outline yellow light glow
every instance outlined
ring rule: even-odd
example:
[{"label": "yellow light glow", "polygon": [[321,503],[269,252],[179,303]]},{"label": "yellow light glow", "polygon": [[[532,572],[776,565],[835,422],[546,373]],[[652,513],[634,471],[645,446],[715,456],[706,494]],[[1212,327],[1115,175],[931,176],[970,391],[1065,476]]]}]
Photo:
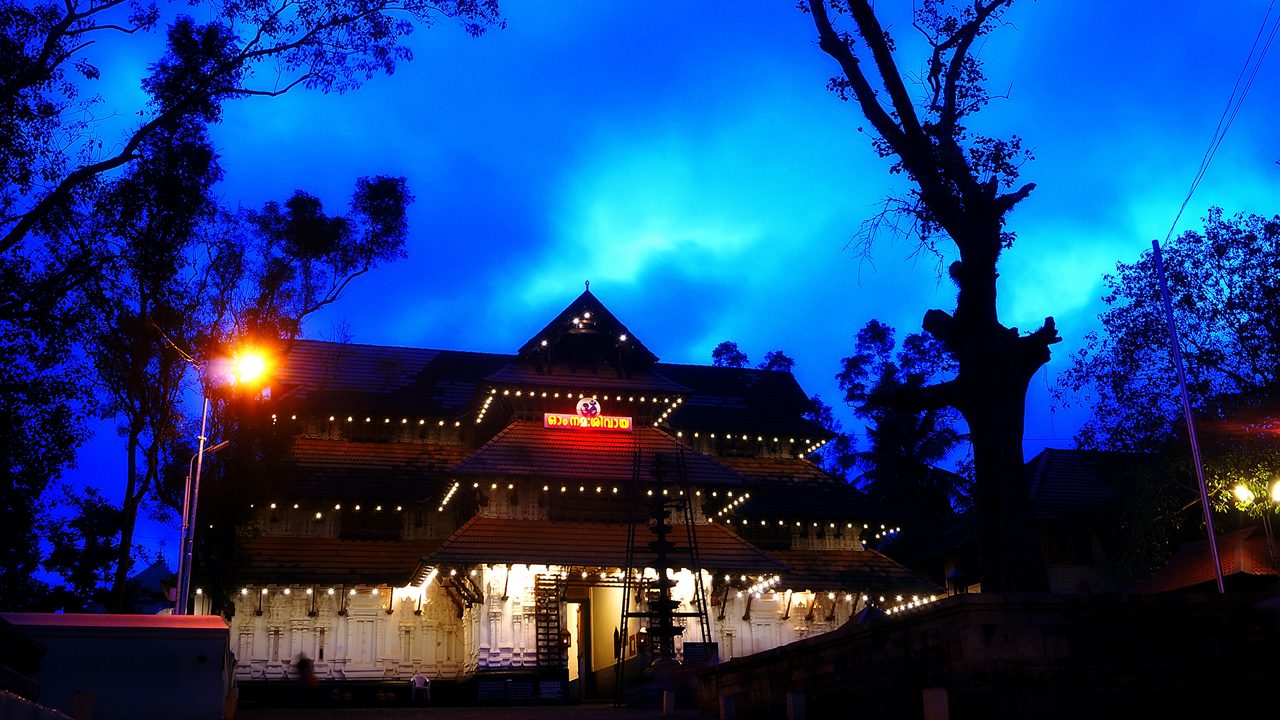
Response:
[{"label": "yellow light glow", "polygon": [[1233,493],[1237,500],[1245,504],[1249,504],[1253,502],[1255,498],[1255,494],[1248,488],[1242,484],[1238,484],[1233,488]]},{"label": "yellow light glow", "polygon": [[265,375],[267,368],[266,356],[259,351],[251,349],[240,352],[233,357],[232,363],[235,379],[238,384],[246,384],[258,381]]},{"label": "yellow light glow", "polygon": [[1280,503],[1280,477],[1279,479],[1274,480],[1270,487],[1270,497],[1273,503]]}]

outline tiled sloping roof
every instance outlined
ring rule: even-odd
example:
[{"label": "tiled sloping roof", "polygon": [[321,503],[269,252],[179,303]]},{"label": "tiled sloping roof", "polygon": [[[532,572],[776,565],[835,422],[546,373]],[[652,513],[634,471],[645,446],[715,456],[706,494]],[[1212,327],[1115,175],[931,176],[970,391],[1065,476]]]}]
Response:
[{"label": "tiled sloping roof", "polygon": [[[540,520],[521,520],[476,516],[462,526],[435,551],[427,555],[423,562],[433,565],[492,563],[551,564],[592,567],[620,567],[625,563],[628,525]],[[778,571],[784,568],[781,564],[726,529],[715,525],[697,525],[695,529],[702,568],[708,570]],[[670,557],[673,567],[687,566],[685,527],[678,524],[668,537],[678,548]],[[638,549],[633,560],[637,568],[646,565],[653,557],[646,550]],[[653,539],[646,527],[641,525],[636,528],[637,544],[643,545]]]},{"label": "tiled sloping roof", "polygon": [[769,555],[788,566],[778,586],[797,590],[830,591],[837,590],[887,594],[942,594],[944,589],[913,575],[910,570],[877,551],[868,550],[800,550],[770,551]]},{"label": "tiled sloping roof", "polygon": [[806,459],[779,457],[768,458],[762,457],[719,457],[718,460],[748,478],[759,479],[798,481],[831,481],[831,476],[819,467]]},{"label": "tiled sloping roof", "polygon": [[243,546],[245,558],[238,569],[245,583],[258,584],[266,583],[332,585],[361,583],[366,584],[384,583],[395,586],[408,585],[422,556],[439,546],[439,540],[389,541],[355,540],[277,536],[261,536],[247,540]]},{"label": "tiled sloping roof", "polygon": [[681,385],[692,388],[692,394],[670,418],[671,427],[726,433],[743,433],[811,439],[831,437],[829,433],[815,423],[802,417],[811,408],[809,400],[791,373],[756,369],[658,363],[653,370]]},{"label": "tiled sloping roof", "polygon": [[670,380],[664,376],[646,371],[637,371],[626,377],[619,377],[615,371],[606,366],[598,368],[599,372],[582,371],[575,373],[557,365],[550,374],[538,373],[534,367],[524,363],[510,363],[485,378],[486,382],[497,385],[550,387],[581,392],[603,391],[650,392],[677,394],[687,393],[690,389]]},{"label": "tiled sloping roof", "polygon": [[656,454],[662,454],[672,472],[668,476],[669,481],[676,482],[674,468],[677,455],[684,453],[687,485],[739,485],[745,480],[731,469],[696,451],[682,446],[677,440],[652,427],[636,427],[630,433],[587,429],[566,429],[546,428],[539,422],[516,421],[451,469],[452,474],[521,476],[626,482],[633,476],[634,454],[637,442],[641,453],[641,478],[648,482]]},{"label": "tiled sloping roof", "polygon": [[622,323],[587,289],[542,329],[525,343],[518,352],[523,357],[535,351],[544,340],[554,345],[564,335],[573,328],[572,319],[576,317],[581,318],[588,312],[591,316],[590,324],[595,331],[611,339],[623,335],[628,337],[628,345],[633,358],[642,366],[651,364],[657,360],[656,356]]},{"label": "tiled sloping roof", "polygon": [[1031,488],[1033,515],[1038,520],[1087,518],[1098,521],[1116,510],[1127,469],[1137,462],[1136,457],[1128,454],[1056,449],[1046,449],[1029,461],[1026,466]]},{"label": "tiled sloping roof", "polygon": [[402,417],[459,417],[466,411],[484,377],[512,361],[514,356],[480,353],[296,340],[273,374],[273,398],[281,409],[323,412],[363,412]]},{"label": "tiled sloping roof", "polygon": [[744,490],[751,496],[732,510],[733,517],[770,520],[803,519],[866,522],[883,517],[880,507],[847,483],[831,480],[805,480],[783,483],[772,481],[753,481]]},{"label": "tiled sloping roof", "polygon": [[[1132,589],[1137,592],[1158,593],[1190,588],[1201,585],[1213,585],[1216,581],[1211,555],[1207,541],[1184,545],[1178,549],[1168,563],[1151,577],[1137,584]],[[1217,537],[1218,551],[1223,577],[1228,578],[1234,575],[1275,576],[1280,577],[1280,571],[1273,565],[1265,535],[1256,528],[1247,528]]]},{"label": "tiled sloping roof", "polygon": [[437,495],[446,470],[465,455],[461,446],[411,443],[364,443],[306,438],[298,438],[292,450],[296,466],[292,489],[305,496],[332,499],[393,499],[411,501]]}]

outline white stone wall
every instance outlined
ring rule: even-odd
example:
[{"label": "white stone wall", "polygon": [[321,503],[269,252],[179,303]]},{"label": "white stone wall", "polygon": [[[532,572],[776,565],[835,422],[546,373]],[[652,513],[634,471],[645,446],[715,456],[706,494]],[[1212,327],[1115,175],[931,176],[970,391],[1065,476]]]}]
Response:
[{"label": "white stone wall", "polygon": [[444,679],[462,678],[475,671],[478,611],[473,607],[458,618],[457,608],[436,585],[429,585],[425,591],[420,588],[357,587],[352,590],[321,588],[286,587],[248,588],[235,596],[235,615],[231,618],[230,630],[238,680],[257,680],[296,677],[296,663],[303,654],[312,660],[319,679],[406,679],[419,670],[429,677]]},{"label": "white stone wall", "polygon": [[763,651],[839,628],[865,606],[858,594],[783,590],[764,592],[753,595],[731,589],[713,599],[711,614],[712,633],[718,645],[720,660],[727,660]]}]

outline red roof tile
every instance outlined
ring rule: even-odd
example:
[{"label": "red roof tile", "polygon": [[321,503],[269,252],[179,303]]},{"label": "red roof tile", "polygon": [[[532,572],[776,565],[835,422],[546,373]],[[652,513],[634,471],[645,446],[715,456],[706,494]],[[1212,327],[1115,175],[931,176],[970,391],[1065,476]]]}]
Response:
[{"label": "red roof tile", "polygon": [[446,469],[465,456],[462,446],[421,443],[364,443],[299,437],[292,448],[298,473],[293,488],[306,496],[330,499],[355,498],[380,498],[414,500],[438,496]]},{"label": "red roof tile", "polygon": [[0,618],[18,627],[63,628],[122,628],[139,631],[152,628],[198,630],[207,630],[226,634],[228,624],[221,617],[210,615],[158,615],[136,614],[59,613],[14,612],[0,614]]},{"label": "red roof tile", "polygon": [[[546,428],[539,422],[517,421],[510,425],[482,447],[452,468],[453,474],[512,476],[616,482],[627,482],[632,478],[636,449],[640,451],[641,478],[646,481],[651,481],[650,471],[658,454],[664,456],[668,468],[674,468],[677,456],[683,453],[685,465],[685,484],[700,486],[742,484],[744,478],[716,460],[684,446],[675,439],[653,427],[636,427],[631,433],[577,428],[568,429]],[[667,479],[672,482],[679,482],[672,472]]]},{"label": "red roof tile", "polygon": [[324,413],[363,412],[395,417],[462,417],[471,404],[484,377],[514,360],[511,355],[296,340],[274,373],[272,382],[273,400],[281,410],[289,409]]},{"label": "red roof tile", "polygon": [[[551,564],[590,567],[620,567],[625,563],[628,525],[540,520],[521,520],[479,516],[471,519],[425,559],[426,564],[460,565],[495,563]],[[726,529],[715,525],[697,525],[696,532],[700,559],[704,570],[746,570],[760,572],[782,569],[781,564]],[[678,525],[668,538],[678,549],[670,558],[674,567],[688,566],[684,525]],[[642,549],[636,552],[634,561],[636,568],[652,563],[652,555]],[[646,526],[638,525],[635,533],[639,545],[653,539]]]},{"label": "red roof tile", "polygon": [[813,408],[810,401],[791,373],[758,369],[657,363],[653,371],[681,385],[692,388],[692,392],[668,420],[673,428],[721,433],[779,436],[810,439],[832,437],[830,433],[814,422],[803,417]]},{"label": "red roof tile", "polygon": [[349,540],[280,536],[261,536],[245,541],[243,548],[245,559],[239,568],[244,582],[256,584],[265,583],[330,585],[362,583],[401,586],[408,584],[422,557],[440,544],[437,540],[391,541]]},{"label": "red roof tile", "polygon": [[[1212,560],[1207,541],[1184,545],[1178,549],[1168,563],[1151,577],[1137,584],[1133,589],[1138,592],[1165,592],[1216,583]],[[1280,570],[1273,564],[1265,536],[1255,528],[1247,528],[1217,537],[1218,553],[1223,576],[1227,578],[1236,575],[1265,576],[1280,576]]]},{"label": "red roof tile", "polygon": [[494,385],[531,386],[546,388],[572,388],[575,392],[616,391],[667,393],[673,395],[687,393],[689,389],[661,375],[645,371],[637,371],[626,377],[619,376],[608,367],[599,372],[585,371],[574,373],[563,367],[553,367],[551,372],[539,373],[535,368],[525,364],[511,363],[485,378],[486,382]]},{"label": "red roof tile", "polygon": [[837,590],[884,594],[942,594],[943,589],[912,574],[910,570],[875,550],[788,550],[768,551],[770,555],[789,567],[782,575],[779,587],[820,591]]},{"label": "red roof tile", "polygon": [[831,481],[831,476],[823,470],[806,459],[781,457],[766,458],[762,457],[722,457],[718,460],[747,477],[765,479]]}]

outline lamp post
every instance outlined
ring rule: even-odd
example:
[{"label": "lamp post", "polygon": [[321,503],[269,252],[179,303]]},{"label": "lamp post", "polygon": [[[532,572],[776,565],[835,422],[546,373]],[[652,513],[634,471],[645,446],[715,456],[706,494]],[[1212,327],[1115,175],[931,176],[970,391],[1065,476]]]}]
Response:
[{"label": "lamp post", "polygon": [[[207,389],[203,395],[201,425],[197,453],[193,456],[194,473],[189,471],[184,491],[181,543],[174,614],[187,615],[187,606],[190,590],[199,488],[204,456],[217,451],[228,445],[229,441],[222,441],[206,449],[208,421],[211,405]],[[230,377],[234,384],[239,385],[257,380],[266,373],[266,361],[259,352],[247,351],[232,358]]]}]

